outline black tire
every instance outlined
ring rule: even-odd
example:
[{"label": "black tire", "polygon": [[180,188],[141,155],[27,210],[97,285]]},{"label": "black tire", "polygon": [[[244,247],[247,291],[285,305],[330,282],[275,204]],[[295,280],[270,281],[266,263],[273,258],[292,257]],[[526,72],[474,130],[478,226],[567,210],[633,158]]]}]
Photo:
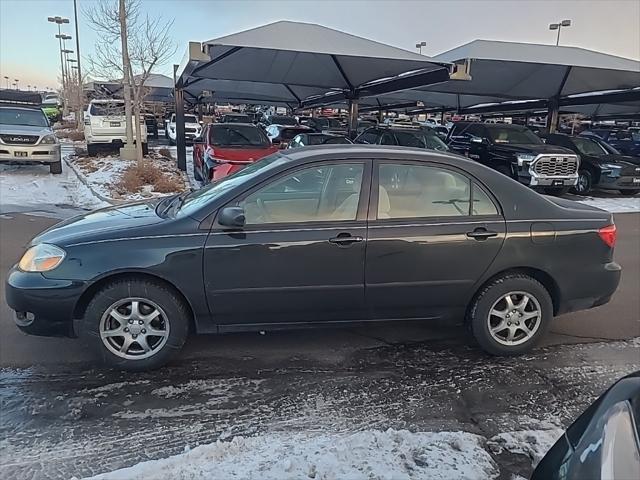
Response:
[{"label": "black tire", "polygon": [[51,163],[50,166],[50,173],[53,174],[61,174],[62,172],[62,161],[57,161],[59,162]]},{"label": "black tire", "polygon": [[629,189],[625,190],[621,190],[619,191],[621,195],[628,196],[633,196],[638,194],[639,192],[640,194],[640,189]]},{"label": "black tire", "polygon": [[593,184],[593,177],[590,171],[583,169],[584,170],[579,170],[578,175],[579,175],[578,182],[575,186],[571,188],[571,191],[577,195],[587,195],[591,192]]},{"label": "black tire", "polygon": [[[139,279],[132,278],[119,280],[107,284],[96,293],[87,306],[83,319],[79,323],[78,334],[101,358],[106,364],[119,369],[131,371],[141,371],[154,369],[163,366],[176,354],[180,351],[188,335],[190,316],[189,310],[182,299],[171,289],[161,284]],[[159,347],[156,353],[146,358],[123,358],[110,351],[101,338],[100,333],[100,327],[102,320],[115,303],[130,298],[140,299],[143,304],[145,300],[155,303],[166,316],[169,332],[165,343]],[[132,348],[138,348],[139,344],[132,344]],[[157,321],[164,317],[160,315]]]},{"label": "black tire", "polygon": [[142,151],[143,155],[147,156],[149,151],[148,148],[148,143],[144,142],[146,143],[142,143]]},{"label": "black tire", "polygon": [[98,152],[98,145],[94,144],[87,144],[87,154],[90,156],[96,156]]},{"label": "black tire", "polygon": [[[530,351],[544,334],[553,317],[553,304],[549,293],[543,285],[536,280],[524,274],[507,274],[492,281],[481,289],[472,302],[468,311],[467,321],[476,340],[482,349],[493,355],[504,356],[518,355]],[[495,317],[490,317],[489,313],[497,301],[511,292],[524,292],[538,302],[541,314],[537,322],[539,322],[537,329],[526,341],[517,345],[505,345],[496,340],[490,332],[490,326]]]},{"label": "black tire", "polygon": [[193,163],[193,172],[195,180],[201,182],[204,180],[200,171],[197,167],[196,165],[195,158],[192,163]]},{"label": "black tire", "polygon": [[544,192],[548,195],[557,196],[561,196],[566,194],[570,191],[571,187],[545,187]]}]

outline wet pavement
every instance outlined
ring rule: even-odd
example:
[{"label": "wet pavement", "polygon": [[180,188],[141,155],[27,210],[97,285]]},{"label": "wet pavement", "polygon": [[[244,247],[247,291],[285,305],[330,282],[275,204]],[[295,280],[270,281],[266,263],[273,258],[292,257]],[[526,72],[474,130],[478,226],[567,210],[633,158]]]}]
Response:
[{"label": "wet pavement", "polygon": [[[269,432],[351,432],[372,429],[407,429],[411,431],[465,431],[491,437],[502,432],[549,429],[555,436],[613,381],[640,368],[640,340],[544,347],[529,355],[511,359],[488,357],[472,347],[446,340],[385,345],[357,350],[336,360],[291,356],[286,359],[243,356],[238,358],[218,357],[182,363],[159,371],[135,375],[95,369],[38,367],[0,370],[0,394],[2,417],[0,429],[0,479],[64,478],[81,477],[125,467],[149,459],[164,458],[200,444]],[[513,472],[527,476],[531,469],[531,458],[505,453],[493,455],[501,470],[500,478],[508,479]]]}]

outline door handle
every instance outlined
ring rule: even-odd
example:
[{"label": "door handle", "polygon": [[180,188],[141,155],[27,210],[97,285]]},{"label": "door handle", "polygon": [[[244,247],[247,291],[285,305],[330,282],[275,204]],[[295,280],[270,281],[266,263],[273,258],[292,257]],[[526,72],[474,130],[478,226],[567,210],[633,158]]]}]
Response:
[{"label": "door handle", "polygon": [[483,227],[479,227],[481,228],[477,228],[470,232],[467,232],[466,235],[467,237],[472,238],[480,241],[488,239],[486,238],[496,237],[499,233],[492,231],[490,231]]},{"label": "door handle", "polygon": [[329,239],[329,242],[335,244],[342,246],[346,246],[350,245],[354,243],[362,242],[364,239],[360,236],[352,236],[349,234],[340,234],[335,237]]}]

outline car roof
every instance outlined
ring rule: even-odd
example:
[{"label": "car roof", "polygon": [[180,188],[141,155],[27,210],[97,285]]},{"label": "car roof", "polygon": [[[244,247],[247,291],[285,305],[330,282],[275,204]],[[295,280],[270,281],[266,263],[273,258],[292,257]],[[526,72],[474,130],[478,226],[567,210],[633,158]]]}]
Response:
[{"label": "car roof", "polygon": [[213,122],[209,125],[216,126],[224,126],[226,127],[230,125],[237,126],[245,126],[250,127],[259,128],[258,126],[252,123],[244,122]]},{"label": "car roof", "polygon": [[337,157],[342,159],[346,156],[354,158],[373,158],[408,159],[429,161],[435,158],[448,162],[458,163],[466,168],[481,165],[478,163],[456,154],[420,148],[396,146],[389,146],[358,144],[332,144],[328,145],[309,146],[302,149],[293,149],[285,154],[283,154],[293,161],[303,160],[311,156],[325,157],[329,159]]}]

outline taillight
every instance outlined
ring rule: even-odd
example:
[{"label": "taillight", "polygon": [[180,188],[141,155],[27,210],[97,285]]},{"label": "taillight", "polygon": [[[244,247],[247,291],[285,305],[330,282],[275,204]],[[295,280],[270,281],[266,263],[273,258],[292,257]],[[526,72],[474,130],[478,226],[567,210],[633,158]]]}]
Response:
[{"label": "taillight", "polygon": [[598,234],[602,240],[608,247],[613,248],[616,242],[617,236],[617,229],[615,224],[610,225],[599,229]]}]

